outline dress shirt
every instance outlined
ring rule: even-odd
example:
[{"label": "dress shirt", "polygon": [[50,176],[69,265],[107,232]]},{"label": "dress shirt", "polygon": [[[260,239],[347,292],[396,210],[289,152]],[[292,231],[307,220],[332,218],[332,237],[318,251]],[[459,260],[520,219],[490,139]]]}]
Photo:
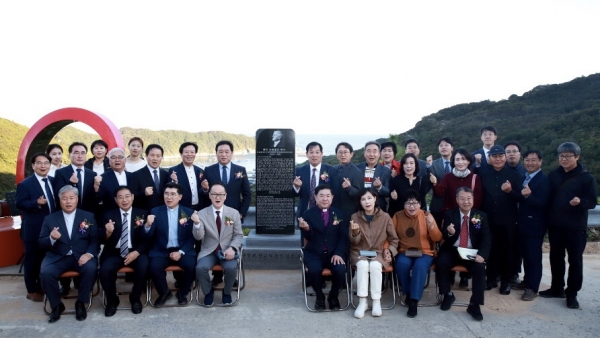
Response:
[{"label": "dress shirt", "polygon": [[120,186],[127,186],[126,171],[123,170],[121,173],[114,171],[116,178]]},{"label": "dress shirt", "polygon": [[[44,194],[44,196],[48,201],[48,195],[47,197],[45,182],[41,179],[46,178],[49,180],[48,176],[44,177],[40,176],[39,175],[34,173],[34,174],[40,185]],[[51,191],[52,194],[54,194],[53,190],[52,189],[52,185],[50,181],[48,181],[49,187]],[[56,206],[52,206],[53,209],[56,210],[55,207]]]},{"label": "dress shirt", "polygon": [[[227,183],[231,182],[230,181],[232,176],[231,175],[231,162],[230,162],[226,165],[224,166],[226,167]],[[220,177],[222,175],[223,165],[219,163],[219,173]]]},{"label": "dress shirt", "polygon": [[[458,227],[462,227],[462,223],[465,215],[466,217],[467,215],[467,231],[469,231],[470,227],[470,210],[468,214],[463,214],[461,210],[460,214],[461,216],[461,223]],[[467,248],[471,249],[473,248],[472,246],[471,239],[468,233],[467,232],[468,244]],[[454,244],[454,247],[459,247],[460,241],[460,235],[459,237]],[[456,229],[457,225],[454,225],[456,232]]]},{"label": "dress shirt", "polygon": [[178,233],[179,217],[178,213],[179,207],[172,209],[167,207],[168,215],[168,239],[167,248],[175,247],[179,247],[178,240]]},{"label": "dress shirt", "polygon": [[189,167],[185,165],[184,166],[189,183],[192,196],[192,205],[196,205],[199,204],[199,198],[197,188],[197,180],[195,172],[194,167],[193,165]]},{"label": "dress shirt", "polygon": [[[309,170],[309,178],[308,182],[302,182],[302,184],[306,184],[307,183],[310,187],[310,183],[312,178],[313,173],[313,169],[316,169],[315,173],[316,177],[316,186],[320,185],[319,184],[320,176],[320,170],[322,163],[320,163],[316,166],[309,165],[310,169]],[[297,194],[300,190],[301,189],[297,189],[293,184],[293,188],[296,192]]]},{"label": "dress shirt", "polygon": [[[132,218],[131,211],[132,213],[132,208],[130,208],[130,209],[126,211],[127,210],[120,209],[120,222],[122,222],[124,213],[127,213],[128,235],[128,248],[130,249],[132,248],[132,244],[131,237],[132,231],[135,227],[135,224],[132,224]],[[119,238],[115,247],[118,249],[120,249],[121,242]]]}]

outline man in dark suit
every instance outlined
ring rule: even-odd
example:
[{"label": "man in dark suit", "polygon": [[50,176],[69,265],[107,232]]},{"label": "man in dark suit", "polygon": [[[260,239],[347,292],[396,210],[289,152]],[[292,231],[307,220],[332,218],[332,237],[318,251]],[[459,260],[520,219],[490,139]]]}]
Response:
[{"label": "man in dark suit", "polygon": [[[74,142],[69,147],[69,154],[71,165],[56,170],[53,189],[56,195],[60,189],[66,185],[70,185],[76,187],[79,192],[79,203],[78,208],[90,212],[95,213],[98,205],[96,194],[94,187],[94,179],[96,175],[94,171],[84,167],[87,151],[87,146],[80,142]],[[54,199],[58,200],[57,194]]]},{"label": "man in dark suit", "polygon": [[495,142],[497,138],[497,131],[495,127],[491,126],[486,126],[480,129],[480,136],[483,143],[483,148],[479,149],[472,153],[473,158],[475,160],[471,167],[474,168],[484,167],[488,165],[489,151],[493,147]]},{"label": "man in dark suit", "polygon": [[47,251],[46,255],[42,262],[40,275],[42,286],[52,309],[49,319],[50,324],[60,319],[60,314],[66,309],[61,301],[58,281],[60,274],[70,270],[79,272],[81,278],[79,286],[77,301],[75,302],[76,320],[81,321],[87,319],[86,304],[89,300],[97,272],[97,257],[99,249],[96,221],[92,213],[77,208],[78,202],[78,188],[68,185],[59,190],[58,195],[62,211],[51,214],[44,219],[39,238],[39,246]]},{"label": "man in dark suit", "polygon": [[126,159],[124,150],[119,148],[113,148],[108,153],[110,169],[100,176],[96,176],[94,187],[98,194],[98,200],[102,202],[102,207],[103,212],[118,208],[118,205],[114,197],[117,190],[120,186],[128,186],[132,181],[132,173],[125,171],[125,165]]},{"label": "man in dark suit", "polygon": [[530,150],[524,153],[525,168],[527,171],[526,176],[521,193],[523,197],[519,203],[519,209],[517,230],[519,247],[522,256],[525,275],[522,282],[515,286],[515,289],[525,289],[524,293],[520,299],[530,301],[536,298],[542,276],[542,245],[546,230],[545,219],[546,221],[546,209],[551,194],[550,183],[546,175],[541,171],[542,161],[542,156],[540,152],[536,150]]},{"label": "man in dark suit", "polygon": [[325,310],[325,298],[322,289],[322,272],[324,268],[329,268],[332,272],[332,286],[328,297],[329,309],[334,310],[340,310],[340,304],[338,298],[339,292],[344,281],[346,270],[346,263],[349,241],[348,219],[341,219],[341,210],[331,206],[334,198],[330,185],[324,184],[318,186],[315,191],[316,206],[306,211],[302,217],[298,218],[299,226],[307,242],[304,248],[304,264],[307,269],[307,278],[310,282],[316,295],[315,310]]},{"label": "man in dark suit", "polygon": [[183,142],[179,148],[179,152],[182,158],[182,163],[169,169],[169,174],[172,182],[179,184],[182,188],[182,198],[180,203],[181,205],[197,211],[203,209],[203,202],[201,190],[201,183],[204,178],[204,172],[200,167],[193,165],[198,149],[198,144],[191,142]]},{"label": "man in dark suit", "polygon": [[[437,262],[437,276],[440,294],[445,295],[440,307],[444,312],[450,309],[455,300],[450,283],[450,269],[459,264],[463,265],[472,275],[472,294],[467,311],[473,318],[480,321],[483,317],[480,308],[484,303],[484,293],[486,273],[485,263],[491,250],[491,237],[486,214],[473,208],[473,193],[471,189],[463,186],[457,190],[457,199],[458,208],[446,211],[442,231],[444,242],[440,249]],[[477,249],[477,253],[469,260],[461,259],[457,247],[472,249]]]},{"label": "man in dark suit", "polygon": [[147,166],[136,171],[131,175],[132,181],[131,186],[135,195],[134,206],[141,209],[148,211],[156,207],[164,204],[164,199],[163,195],[165,186],[170,179],[168,172],[160,167],[163,157],[163,148],[157,144],[151,144],[147,146],[145,151],[146,155]]},{"label": "man in dark suit", "polygon": [[[432,161],[427,179],[431,181],[431,174],[436,178],[435,182],[441,182],[444,176],[452,171],[451,159],[453,150],[453,141],[448,137],[443,137],[438,140],[438,151],[441,157]],[[430,204],[430,211],[438,225],[441,226],[443,218],[443,214],[442,210],[444,201],[444,197],[437,197],[433,194]]]},{"label": "man in dark suit", "polygon": [[353,148],[348,142],[341,142],[336,147],[336,155],[339,163],[335,168],[337,172],[337,176],[336,181],[339,186],[339,192],[335,199],[334,205],[343,211],[343,219],[349,220],[353,213],[357,212],[357,206],[356,197],[363,184],[363,173],[351,162],[353,155]]},{"label": "man in dark suit", "polygon": [[57,210],[53,192],[51,188],[54,178],[47,175],[51,165],[51,156],[41,152],[34,154],[31,158],[31,164],[35,174],[23,180],[17,187],[16,196],[16,207],[22,211],[22,219],[20,235],[24,246],[24,258],[23,262],[24,272],[24,279],[27,291],[27,299],[37,302],[43,301],[43,293],[39,277],[41,263],[44,257],[45,252],[40,248],[38,240],[44,218],[53,212]]},{"label": "man in dark suit", "polygon": [[167,285],[165,269],[170,265],[176,265],[184,269],[179,284],[179,289],[176,294],[180,306],[188,303],[187,296],[190,291],[195,275],[196,253],[194,249],[193,224],[198,225],[199,219],[197,214],[194,210],[179,204],[183,196],[182,187],[175,183],[171,182],[166,185],[164,195],[165,205],[154,208],[146,220],[145,230],[152,243],[149,253],[150,262],[149,267],[151,277],[159,296],[153,305],[160,308],[173,296]]},{"label": "man in dark suit", "polygon": [[321,143],[315,142],[310,142],[306,147],[306,154],[309,164],[303,166],[296,169],[295,176],[293,183],[293,191],[294,195],[299,197],[296,213],[297,217],[301,217],[306,210],[315,206],[316,203],[314,191],[317,186],[321,184],[328,184],[334,188],[337,183],[333,182],[336,175],[336,169],[329,165],[322,163],[323,152]]},{"label": "man in dark suit", "polygon": [[391,173],[390,169],[378,163],[380,156],[380,146],[378,142],[370,141],[365,144],[365,150],[364,154],[366,162],[361,163],[356,166],[363,173],[364,187],[370,189],[375,189],[378,193],[379,198],[377,200],[377,204],[382,210],[387,211],[387,203],[386,198],[390,196],[390,192],[389,188],[391,177]]},{"label": "man in dark suit", "polygon": [[132,291],[129,296],[132,313],[137,314],[142,312],[141,294],[147,281],[148,269],[148,258],[149,242],[143,229],[148,213],[144,210],[132,207],[134,195],[128,186],[120,186],[115,193],[115,198],[118,208],[105,212],[99,231],[100,242],[104,244],[104,248],[100,257],[100,270],[99,274],[102,287],[106,294],[106,300],[105,316],[109,317],[115,314],[120,301],[116,291],[116,285],[117,271],[124,266],[129,266],[134,270]]}]

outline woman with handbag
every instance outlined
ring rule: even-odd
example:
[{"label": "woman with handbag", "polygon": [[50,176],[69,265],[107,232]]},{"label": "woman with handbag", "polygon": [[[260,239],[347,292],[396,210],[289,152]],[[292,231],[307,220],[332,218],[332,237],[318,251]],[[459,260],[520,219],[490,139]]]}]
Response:
[{"label": "woman with handbag", "polygon": [[408,190],[405,196],[404,209],[396,213],[393,218],[394,226],[399,239],[398,253],[396,257],[395,270],[402,287],[402,294],[406,296],[405,301],[409,308],[407,314],[410,319],[417,315],[418,302],[421,298],[426,279],[436,254],[436,243],[442,239],[442,235],[436,224],[433,216],[428,212],[422,211],[419,193],[413,190]]},{"label": "woman with handbag", "polygon": [[[367,300],[369,285],[372,299],[372,315],[377,317],[382,315],[381,303],[382,269],[388,267],[397,251],[398,239],[390,216],[376,205],[377,191],[363,188],[358,194],[359,202],[359,211],[353,214],[350,221],[350,229],[349,236],[351,245],[350,249],[351,263],[356,266],[357,292],[359,303],[354,314],[356,318],[363,318],[365,312],[368,307]],[[360,251],[368,251],[373,257],[362,256]],[[388,241],[388,247],[384,249],[384,243]]]}]

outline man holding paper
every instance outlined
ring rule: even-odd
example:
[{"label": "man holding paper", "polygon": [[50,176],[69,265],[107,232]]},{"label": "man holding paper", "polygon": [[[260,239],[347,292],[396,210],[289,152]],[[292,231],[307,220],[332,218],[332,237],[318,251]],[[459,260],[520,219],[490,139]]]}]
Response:
[{"label": "man holding paper", "polygon": [[[440,294],[445,295],[440,308],[445,311],[450,309],[456,298],[451,291],[450,276],[450,269],[459,264],[464,266],[472,275],[472,294],[467,311],[474,319],[481,321],[483,317],[480,308],[484,303],[484,294],[486,270],[486,264],[491,248],[491,237],[486,214],[473,208],[473,191],[467,187],[459,187],[456,192],[457,208],[446,211],[443,224],[442,233],[444,242],[440,249],[437,263],[439,287]],[[459,248],[473,249],[477,251],[465,255],[466,260],[459,255]]]}]

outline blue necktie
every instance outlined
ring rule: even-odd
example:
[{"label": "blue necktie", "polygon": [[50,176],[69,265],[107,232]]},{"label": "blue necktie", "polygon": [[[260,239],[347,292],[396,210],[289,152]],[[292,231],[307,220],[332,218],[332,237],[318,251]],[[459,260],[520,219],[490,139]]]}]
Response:
[{"label": "blue necktie", "polygon": [[225,185],[227,185],[227,168],[226,166],[222,166],[222,183]]},{"label": "blue necktie", "polygon": [[54,210],[56,206],[55,205],[55,201],[51,190],[48,182],[48,178],[43,178],[42,181],[44,181],[45,185],[45,192],[47,196],[47,200],[50,213],[50,214],[53,213]]},{"label": "blue necktie", "polygon": [[530,182],[531,178],[531,177],[529,173],[526,173],[526,178],[524,182],[523,183],[523,187],[525,187]]},{"label": "blue necktie", "polygon": [[451,172],[450,165],[449,166],[449,161],[445,161],[444,160],[445,164],[444,170],[446,174]]},{"label": "blue necktie", "polygon": [[76,169],[77,171],[77,180],[78,178],[77,188],[79,192],[79,203],[81,206],[83,192],[82,191],[82,182],[81,173],[81,169]]}]

